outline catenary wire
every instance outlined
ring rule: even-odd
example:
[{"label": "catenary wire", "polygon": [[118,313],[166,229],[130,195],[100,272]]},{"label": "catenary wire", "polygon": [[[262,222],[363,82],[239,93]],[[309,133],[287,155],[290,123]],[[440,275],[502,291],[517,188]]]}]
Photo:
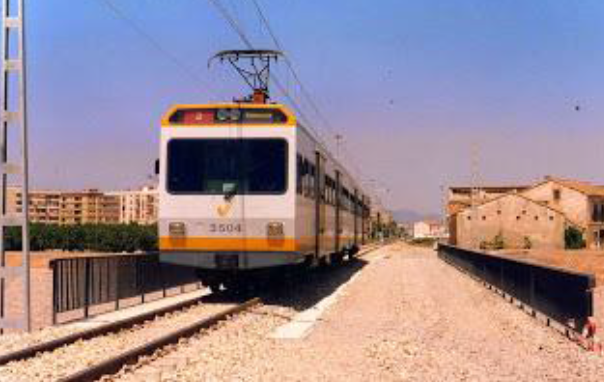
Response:
[{"label": "catenary wire", "polygon": [[206,81],[174,54],[167,49],[132,18],[127,15],[123,10],[118,7],[110,0],[95,0],[100,4],[105,6],[115,17],[129,26],[155,49],[166,57],[170,61],[187,75],[199,83],[203,86],[204,91],[209,91],[216,99],[220,98],[214,89],[208,86]]}]

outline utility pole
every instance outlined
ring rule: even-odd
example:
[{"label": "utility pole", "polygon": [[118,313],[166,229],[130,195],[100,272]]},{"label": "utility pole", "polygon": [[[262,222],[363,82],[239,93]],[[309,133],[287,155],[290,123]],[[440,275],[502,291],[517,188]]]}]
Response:
[{"label": "utility pole", "polygon": [[336,144],[336,159],[341,162],[341,146],[343,138],[344,137],[340,134],[336,134],[334,138],[335,138]]},{"label": "utility pole", "polygon": [[478,206],[480,203],[480,189],[479,185],[480,181],[479,177],[479,146],[477,142],[473,142],[471,149],[471,186],[471,212],[472,220],[471,229],[472,245],[478,248],[480,243],[478,243],[478,234],[475,229],[478,225]]},{"label": "utility pole", "polygon": [[[2,39],[1,43],[2,63],[0,80],[3,93],[2,108],[0,115],[0,263],[0,330],[13,329],[31,330],[30,296],[29,210],[27,114],[25,40],[25,0],[2,0]],[[21,277],[23,282],[22,317],[9,319],[6,305],[8,280]],[[16,227],[20,231],[22,243],[20,265],[9,267],[6,262],[7,240],[7,227]],[[14,191],[14,208],[9,208],[9,184]],[[21,200],[21,206],[18,205],[17,200]],[[17,296],[9,296],[14,300]]]}]

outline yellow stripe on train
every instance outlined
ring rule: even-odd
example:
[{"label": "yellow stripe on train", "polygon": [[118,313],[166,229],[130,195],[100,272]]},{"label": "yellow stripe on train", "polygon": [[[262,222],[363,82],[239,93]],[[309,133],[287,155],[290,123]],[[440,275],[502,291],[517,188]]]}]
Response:
[{"label": "yellow stripe on train", "polygon": [[228,251],[264,251],[269,252],[292,251],[297,251],[298,248],[296,238],[290,238],[270,239],[266,238],[247,238],[235,237],[227,238],[205,237],[191,237],[183,238],[161,237],[159,241],[160,250],[171,251],[179,250]]}]

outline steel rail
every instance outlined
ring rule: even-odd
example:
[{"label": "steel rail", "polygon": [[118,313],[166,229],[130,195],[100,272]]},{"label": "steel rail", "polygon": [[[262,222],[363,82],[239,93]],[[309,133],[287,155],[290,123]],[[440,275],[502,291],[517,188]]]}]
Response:
[{"label": "steel rail", "polygon": [[38,344],[0,356],[0,366],[11,362],[24,360],[35,357],[40,353],[49,352],[64,346],[70,345],[80,340],[86,340],[103,335],[120,331],[134,326],[154,318],[165,315],[169,313],[187,308],[195,305],[201,302],[203,298],[208,296],[200,297],[185,301],[138,315],[75,333],[49,341]]},{"label": "steel rail", "polygon": [[111,375],[117,373],[126,365],[136,363],[141,356],[149,356],[165,346],[178,343],[180,339],[193,336],[201,330],[210,328],[218,323],[246,310],[260,302],[260,298],[255,298],[246,302],[209,317],[183,328],[174,331],[149,342],[126,351],[116,356],[96,364],[59,380],[59,382],[84,382],[93,381],[107,375]]}]

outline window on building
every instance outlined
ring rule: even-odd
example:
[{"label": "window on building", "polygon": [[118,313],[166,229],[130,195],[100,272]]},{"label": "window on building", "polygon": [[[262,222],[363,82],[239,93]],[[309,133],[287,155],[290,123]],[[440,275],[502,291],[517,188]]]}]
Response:
[{"label": "window on building", "polygon": [[604,204],[599,204],[599,203],[593,205],[592,216],[592,221],[597,222],[604,222]]},{"label": "window on building", "polygon": [[555,201],[559,201],[561,197],[561,190],[559,189],[554,189],[553,192],[553,198]]}]

